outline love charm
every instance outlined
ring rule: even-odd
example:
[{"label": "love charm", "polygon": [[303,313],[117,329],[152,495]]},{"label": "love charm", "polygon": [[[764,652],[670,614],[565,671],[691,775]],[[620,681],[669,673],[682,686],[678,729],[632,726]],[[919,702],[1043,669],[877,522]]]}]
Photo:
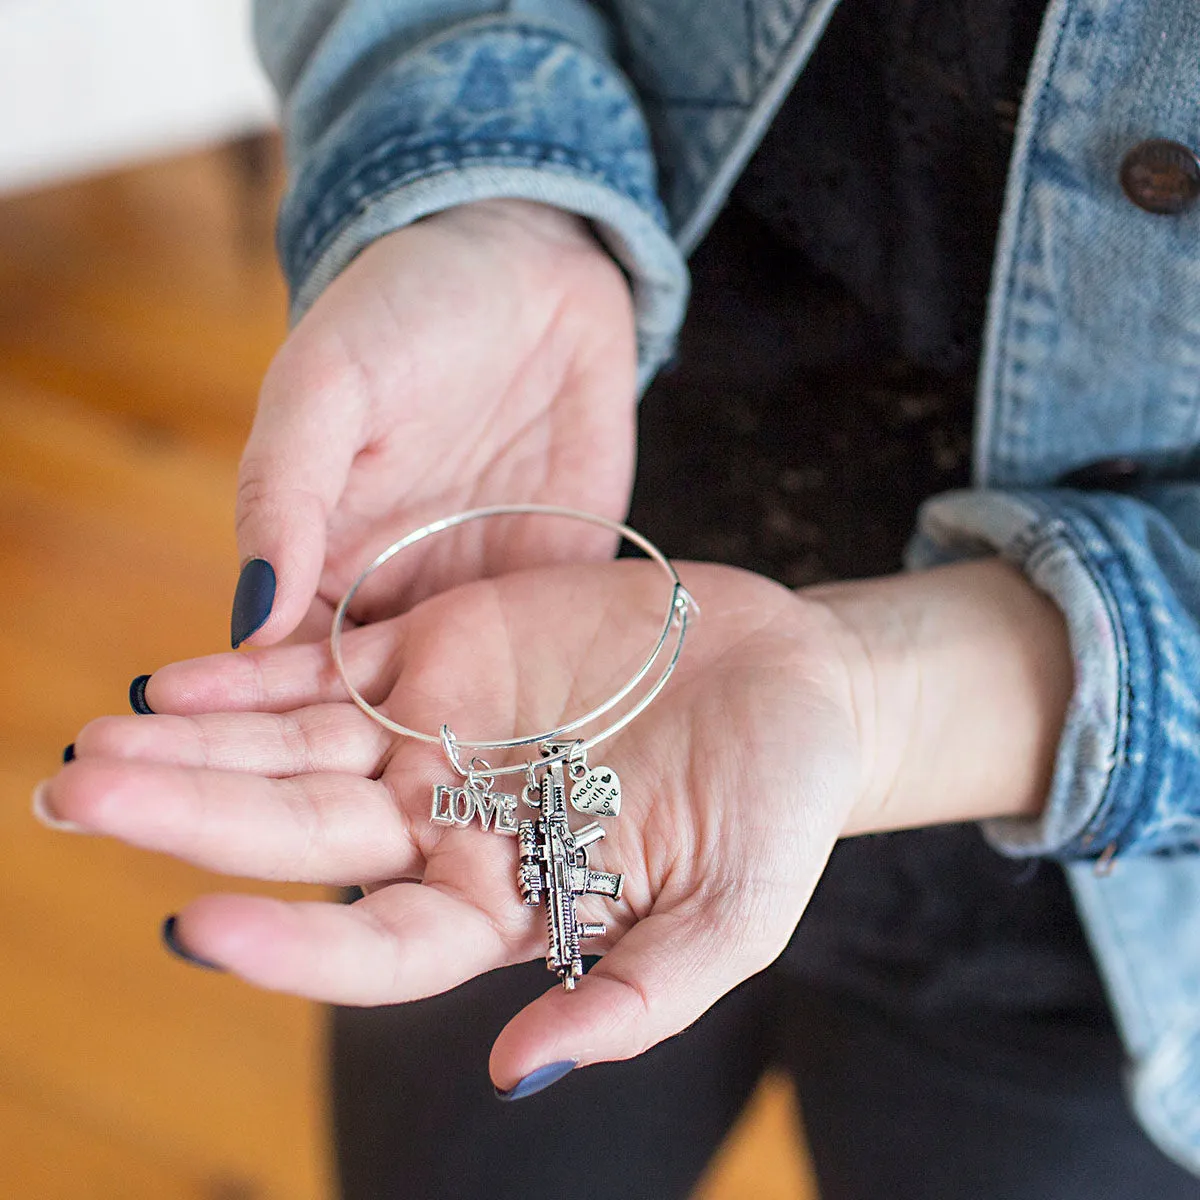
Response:
[{"label": "love charm", "polygon": [[518,829],[516,795],[497,793],[474,787],[452,787],[437,785],[433,790],[431,821],[436,824],[466,826],[477,816],[484,831],[494,827],[497,833],[515,836]]}]

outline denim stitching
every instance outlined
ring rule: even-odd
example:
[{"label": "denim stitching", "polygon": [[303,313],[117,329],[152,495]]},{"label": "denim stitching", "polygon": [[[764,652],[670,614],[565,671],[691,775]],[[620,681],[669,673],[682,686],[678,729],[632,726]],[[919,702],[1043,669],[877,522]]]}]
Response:
[{"label": "denim stitching", "polygon": [[[524,142],[509,137],[491,144],[491,155],[483,152],[487,143],[475,137],[454,145],[453,151],[443,143],[418,145],[407,150],[393,162],[387,162],[388,155],[399,143],[399,139],[389,139],[362,157],[354,173],[340,181],[338,187],[327,195],[309,222],[308,231],[300,240],[301,248],[308,253],[316,239],[318,226],[339,220],[344,208],[344,195],[357,199],[368,194],[362,180],[369,178],[374,186],[439,161],[442,165],[438,170],[487,161],[498,163],[510,161],[513,166],[526,167],[547,163],[565,165],[606,182],[603,170],[595,165],[590,157],[569,148],[542,142]],[[512,154],[519,147],[526,152],[521,155]]]},{"label": "denim stitching", "polygon": [[[1164,712],[1161,680],[1166,669],[1162,651],[1162,633],[1150,610],[1150,602],[1138,584],[1138,572],[1132,560],[1120,544],[1120,539],[1114,536],[1111,541],[1114,556],[1119,560],[1130,582],[1130,588],[1143,627],[1149,665],[1147,688],[1148,711],[1145,726],[1149,732],[1157,728]],[[1141,792],[1147,793],[1151,781],[1156,785],[1173,769],[1178,750],[1165,746],[1163,752],[1154,759],[1147,752],[1141,772]],[[1126,840],[1126,834],[1142,834],[1145,842],[1153,845],[1158,825],[1151,827],[1134,807],[1126,824],[1115,835],[1120,847]],[[1102,510],[1094,519],[1103,532],[1106,528],[1106,518]],[[1153,769],[1157,760],[1158,770]]]},{"label": "denim stitching", "polygon": [[[1118,685],[1119,706],[1111,754],[1114,766],[1095,811],[1080,835],[1054,853],[1054,857],[1064,861],[1097,858],[1112,839],[1099,836],[1117,803],[1120,784],[1117,778],[1118,771],[1127,765],[1121,742],[1127,743],[1132,723],[1132,687],[1129,668],[1128,646],[1123,623],[1123,612],[1100,566],[1087,549],[1082,538],[1069,519],[1077,514],[1064,515],[1037,494],[1019,493],[1015,497],[1027,503],[1043,516],[1029,532],[1029,537],[1037,539],[1038,546],[1018,560],[1023,569],[1032,569],[1037,548],[1047,555],[1064,543],[1086,571],[1102,600],[1119,652],[1117,656],[1119,674]],[[1085,512],[1078,515],[1090,521],[1090,515]],[[1014,552],[1019,544],[1019,539],[1012,544]]]},{"label": "denim stitching", "polygon": [[[616,84],[606,102],[619,105],[619,120],[628,122],[633,139],[610,146],[612,163],[598,163],[586,153],[570,147],[543,142],[524,142],[510,134],[498,139],[464,136],[465,130],[452,131],[446,136],[462,136],[462,142],[408,145],[394,163],[379,165],[405,141],[402,137],[385,138],[357,158],[353,172],[339,177],[315,206],[296,214],[296,222],[280,222],[280,249],[294,291],[347,223],[361,214],[372,199],[422,177],[455,167],[508,165],[521,168],[562,169],[615,190],[630,199],[665,227],[665,214],[653,186],[653,158],[640,113],[630,94],[628,82],[609,69],[603,76]],[[485,24],[482,31],[506,40],[524,39],[525,44],[567,48],[582,59],[591,61],[592,55],[567,38],[543,27],[523,23],[499,25]],[[481,31],[474,27],[469,30],[456,30],[423,43],[411,53],[429,53],[475,37]],[[642,158],[642,168],[621,169],[630,154]],[[441,160],[434,170],[429,169],[435,160]],[[303,194],[296,185],[291,194]]]},{"label": "denim stitching", "polygon": [[[368,172],[359,172],[328,196],[325,203],[309,222],[305,234],[295,242],[303,255],[295,264],[289,263],[288,276],[297,287],[344,228],[365,212],[377,198],[418,179],[430,178],[456,170],[478,166],[538,167],[546,172],[578,177],[614,188],[629,196],[629,191],[621,187],[602,170],[597,169],[586,159],[563,147],[546,147],[543,155],[479,154],[446,160],[446,154],[407,154],[396,162],[375,167],[376,175],[369,187],[356,190],[351,197],[346,196]],[[349,205],[344,203],[345,197],[353,200]]]},{"label": "denim stitching", "polygon": [[1047,68],[1045,83],[1036,100],[1035,116],[1031,120],[1026,160],[1012,249],[1012,259],[1009,264],[1003,304],[1004,314],[994,375],[991,385],[997,407],[993,427],[997,432],[997,450],[1001,450],[1006,460],[1012,457],[1011,439],[1007,433],[1000,432],[1002,416],[1010,415],[1013,399],[1008,381],[1010,354],[1016,335],[1011,328],[1013,321],[1011,314],[1019,262],[1028,239],[1026,227],[1030,192],[1034,181],[1031,158],[1043,125],[1049,101],[1048,95],[1066,38],[1073,11],[1072,0],[1066,0],[1053,54]]},{"label": "denim stitching", "polygon": [[[1126,608],[1112,598],[1124,628],[1129,628],[1129,617],[1136,614],[1140,624],[1148,662],[1146,687],[1147,713],[1140,721],[1135,714],[1132,673],[1127,667],[1128,653],[1122,660],[1123,679],[1120,690],[1123,702],[1128,704],[1124,752],[1118,762],[1130,773],[1135,773],[1135,779],[1122,781],[1125,788],[1133,792],[1127,813],[1121,813],[1116,796],[1107,795],[1097,811],[1089,844],[1104,847],[1113,842],[1120,851],[1136,843],[1139,832],[1148,833],[1147,842],[1154,836],[1143,826],[1144,816],[1138,812],[1138,792],[1145,794],[1150,771],[1146,761],[1139,766],[1129,761],[1129,751],[1139,748],[1132,741],[1146,741],[1161,709],[1158,682],[1162,666],[1161,652],[1145,602],[1137,582],[1138,574],[1116,537],[1110,535],[1103,515],[1081,499],[1075,513],[1088,521],[1105,544],[1115,569],[1120,571],[1131,598],[1131,605]],[[1091,568],[1091,557],[1081,543],[1075,530],[1069,527],[1066,533],[1080,557]],[[1118,814],[1110,833],[1105,827],[1113,820],[1114,809]],[[1114,780],[1110,778],[1110,792],[1115,791]]]}]

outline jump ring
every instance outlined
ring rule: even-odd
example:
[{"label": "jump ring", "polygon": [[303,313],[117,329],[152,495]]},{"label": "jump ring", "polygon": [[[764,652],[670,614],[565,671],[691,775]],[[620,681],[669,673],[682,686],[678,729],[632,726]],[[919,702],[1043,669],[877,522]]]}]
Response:
[{"label": "jump ring", "polygon": [[461,777],[466,778],[470,771],[463,767],[459,759],[457,749],[457,740],[446,723],[441,726],[439,733],[439,738],[444,753],[453,768]]},{"label": "jump ring", "polygon": [[483,792],[485,795],[491,791],[495,783],[495,778],[490,763],[476,755],[469,762],[466,776],[469,786]]}]

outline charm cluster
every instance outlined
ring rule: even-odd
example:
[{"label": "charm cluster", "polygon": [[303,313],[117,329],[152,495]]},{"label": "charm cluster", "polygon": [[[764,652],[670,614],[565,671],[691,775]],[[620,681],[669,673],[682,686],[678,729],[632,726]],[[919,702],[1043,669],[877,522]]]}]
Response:
[{"label": "charm cluster", "polygon": [[551,760],[543,764],[540,786],[533,766],[521,800],[539,815],[519,820],[517,795],[495,792],[485,764],[468,773],[463,787],[434,786],[431,819],[435,824],[467,826],[477,819],[482,828],[519,838],[518,884],[524,904],[544,907],[547,926],[547,965],[570,991],[583,973],[581,942],[605,934],[605,924],[579,922],[575,910],[576,896],[597,895],[620,900],[624,875],[590,868],[588,849],[606,835],[603,826],[595,821],[572,832],[568,821],[566,783],[568,770],[572,781],[569,804],[579,813],[608,818],[619,815],[622,789],[616,773],[609,767],[588,768],[582,754],[571,755],[565,769],[560,747],[548,743],[541,750]]}]

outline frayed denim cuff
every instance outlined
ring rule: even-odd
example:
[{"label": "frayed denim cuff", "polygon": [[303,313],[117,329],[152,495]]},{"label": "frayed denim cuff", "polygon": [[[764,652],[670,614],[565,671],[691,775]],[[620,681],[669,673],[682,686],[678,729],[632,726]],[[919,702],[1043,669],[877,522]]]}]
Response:
[{"label": "frayed denim cuff", "polygon": [[984,823],[985,834],[996,848],[1012,856],[1046,856],[1066,861],[1194,848],[1200,839],[1200,710],[1194,679],[1200,655],[1195,622],[1171,582],[1195,557],[1160,511],[1127,496],[1048,490],[1015,492],[981,491],[947,493],[923,505],[907,560],[913,569],[997,553],[1023,570],[1032,583],[1057,603],[1066,619],[1075,666],[1075,686],[1061,738],[1050,792],[1042,815],[1034,820],[999,819]]},{"label": "frayed denim cuff", "polygon": [[298,320],[325,286],[370,242],[421,217],[467,201],[501,197],[522,198],[552,204],[585,217],[630,278],[637,322],[640,376],[643,386],[672,350],[687,299],[687,268],[669,233],[656,186],[654,158],[644,120],[627,82],[611,65],[591,56],[556,30],[510,22],[474,22],[417,46],[374,77],[364,91],[307,151],[282,205],[278,234],[280,256],[292,295],[292,320]]}]

